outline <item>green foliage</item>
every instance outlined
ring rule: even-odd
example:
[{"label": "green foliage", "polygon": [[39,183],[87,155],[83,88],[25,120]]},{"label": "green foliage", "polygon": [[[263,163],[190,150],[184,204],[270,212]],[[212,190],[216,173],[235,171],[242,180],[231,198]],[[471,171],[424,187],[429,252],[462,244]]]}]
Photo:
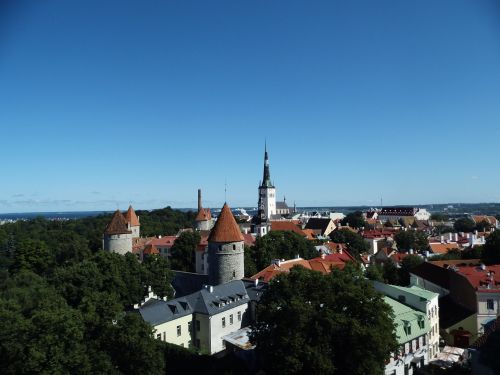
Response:
[{"label": "green foliage", "polygon": [[198,232],[185,231],[181,233],[179,237],[175,240],[174,244],[171,249],[171,255],[170,260],[172,269],[182,271],[190,272],[194,272],[195,254],[197,247],[200,242],[200,236]]},{"label": "green foliage", "polygon": [[371,264],[367,269],[365,275],[368,279],[383,282],[388,284],[399,285],[400,283],[400,272],[392,261],[388,261],[383,264]]},{"label": "green foliage", "polygon": [[416,230],[402,230],[397,232],[394,236],[396,242],[398,247],[398,250],[407,252],[411,249],[418,251],[422,251],[427,249],[429,245],[426,234],[420,231]]},{"label": "green foliage", "polygon": [[382,374],[388,354],[397,347],[392,311],[355,266],[348,265],[343,271],[334,270],[328,275],[298,267],[294,267],[289,274],[278,275],[271,283],[268,292],[264,294],[257,308],[258,322],[254,325],[251,340],[257,344],[257,351],[264,361],[266,373],[296,374],[308,373],[353,374]]},{"label": "green foliage", "polygon": [[135,213],[139,216],[141,225],[141,235],[144,236],[169,235],[176,235],[180,229],[187,228],[192,228],[193,226],[196,213],[192,211],[184,212],[170,208],[172,207],[165,207],[167,208],[149,211],[138,211]]},{"label": "green foliage", "polygon": [[474,231],[475,227],[475,224],[473,220],[469,218],[460,218],[455,221],[454,226],[455,231],[460,232],[470,232]]},{"label": "green foliage", "polygon": [[484,220],[477,224],[475,229],[482,232],[489,231],[492,227],[492,225],[488,222]]},{"label": "green foliage", "polygon": [[315,257],[318,255],[316,250],[312,244],[306,239],[296,233],[289,231],[272,231],[264,237],[257,238],[255,243],[249,256],[252,260],[258,271],[270,265],[273,259],[293,259],[298,255],[305,259],[310,259]]},{"label": "green foliage", "polygon": [[483,259],[486,264],[500,264],[500,231],[496,230],[487,237],[485,245],[483,247]]},{"label": "green foliage", "polygon": [[363,217],[363,215],[361,211],[356,211],[346,215],[346,216],[341,222],[342,225],[348,225],[353,228],[363,228],[367,225]]},{"label": "green foliage", "polygon": [[254,249],[253,245],[252,247],[245,246],[244,253],[244,273],[245,277],[250,277],[256,274],[259,270],[254,260],[255,258]]},{"label": "green foliage", "polygon": [[145,284],[151,287],[155,294],[160,297],[168,297],[169,299],[173,297],[173,290],[171,286],[171,282],[173,278],[173,274],[170,268],[169,261],[160,256],[148,256],[143,263],[146,273]]},{"label": "green foliage", "polygon": [[368,250],[369,246],[360,234],[354,232],[348,229],[341,229],[339,230],[334,230],[330,235],[330,239],[334,242],[339,243],[343,243],[347,245],[349,253],[358,259],[360,258],[360,254]]},{"label": "green foliage", "polygon": [[449,220],[449,216],[447,214],[441,213],[433,213],[430,218],[431,220],[436,221],[442,222],[447,221]]},{"label": "green foliage", "polygon": [[495,330],[488,335],[486,342],[482,345],[480,349],[479,362],[489,367],[494,373],[499,374],[500,372],[500,358],[499,354],[500,342],[500,330]]},{"label": "green foliage", "polygon": [[[49,221],[42,218],[0,225],[0,359],[0,374],[65,373],[79,374],[98,373],[117,374],[121,373],[152,374],[165,374],[165,345],[152,337],[151,328],[138,316],[125,312],[131,305],[139,302],[145,294],[148,284],[160,296],[172,297],[171,281],[172,275],[168,261],[162,258],[151,257],[141,264],[134,254],[122,255],[101,251],[102,233],[110,218],[109,214],[96,217],[66,221]],[[189,215],[168,209],[163,209],[177,220],[163,227],[176,232],[189,219]]]}]

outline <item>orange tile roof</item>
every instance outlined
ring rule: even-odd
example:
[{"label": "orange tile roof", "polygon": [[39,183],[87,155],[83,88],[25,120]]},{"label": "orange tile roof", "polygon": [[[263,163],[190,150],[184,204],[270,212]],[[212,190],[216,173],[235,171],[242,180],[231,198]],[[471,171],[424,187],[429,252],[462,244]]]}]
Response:
[{"label": "orange tile roof", "polygon": [[429,245],[433,253],[438,254],[446,254],[449,250],[458,249],[459,247],[457,243],[455,242],[451,242],[449,243],[429,243]]},{"label": "orange tile roof", "polygon": [[195,219],[195,221],[207,221],[211,219],[211,212],[209,208],[205,209],[204,208],[200,208]]},{"label": "orange tile roof", "polygon": [[285,220],[281,221],[271,221],[271,231],[291,231],[296,233],[304,237],[306,237],[306,233],[301,229],[294,223],[290,221],[286,221]]},{"label": "orange tile roof", "polygon": [[140,226],[139,220],[134,210],[131,205],[130,205],[125,215],[126,222],[127,221],[130,225],[131,226]]},{"label": "orange tile roof", "polygon": [[307,239],[310,240],[314,240],[315,238],[315,231],[311,229],[304,229],[302,230],[306,236]]},{"label": "orange tile roof", "polygon": [[227,203],[225,203],[211,232],[208,239],[209,242],[220,242],[220,243],[244,241],[244,238],[236,221]]},{"label": "orange tile roof", "polygon": [[251,279],[261,279],[268,283],[271,279],[280,274],[289,272],[294,266],[301,266],[305,268],[321,272],[324,274],[330,273],[332,268],[343,269],[347,261],[351,261],[355,260],[349,255],[346,255],[346,259],[341,259],[334,256],[337,255],[341,256],[344,254],[331,254],[324,258],[320,257],[309,260],[305,260],[301,258],[283,261],[279,262],[279,265],[274,263],[264,269],[251,277]]},{"label": "orange tile roof", "polygon": [[172,247],[175,242],[177,238],[176,236],[164,236],[160,238],[155,238],[148,242],[148,244],[160,247],[165,247],[169,248]]},{"label": "orange tile roof", "polygon": [[127,222],[125,218],[119,210],[117,209],[113,215],[111,220],[109,224],[106,226],[105,230],[105,234],[111,235],[118,234],[128,234],[132,233],[128,228]]},{"label": "orange tile roof", "polygon": [[143,254],[149,255],[154,254],[159,254],[159,250],[157,249],[155,245],[151,244],[150,244],[146,246],[143,252]]},{"label": "orange tile roof", "polygon": [[269,282],[273,278],[279,274],[285,272],[289,272],[292,267],[297,266],[301,266],[308,269],[311,269],[311,266],[308,261],[300,258],[298,259],[289,260],[280,262],[279,265],[275,264],[274,263],[264,269],[251,277],[251,279],[261,279],[266,282]]}]

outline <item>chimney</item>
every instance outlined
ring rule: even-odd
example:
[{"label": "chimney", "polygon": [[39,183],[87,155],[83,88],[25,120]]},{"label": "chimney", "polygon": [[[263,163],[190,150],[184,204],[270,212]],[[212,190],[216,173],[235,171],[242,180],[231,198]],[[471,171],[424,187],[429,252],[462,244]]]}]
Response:
[{"label": "chimney", "polygon": [[198,213],[201,210],[202,206],[201,189],[198,189]]}]

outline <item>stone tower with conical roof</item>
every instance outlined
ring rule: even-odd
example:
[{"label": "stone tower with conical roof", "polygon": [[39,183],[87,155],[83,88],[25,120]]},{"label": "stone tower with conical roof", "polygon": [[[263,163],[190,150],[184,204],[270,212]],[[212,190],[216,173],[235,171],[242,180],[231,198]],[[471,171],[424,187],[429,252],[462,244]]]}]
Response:
[{"label": "stone tower with conical roof", "polygon": [[244,238],[234,217],[229,206],[225,203],[211,232],[208,239],[208,264],[209,284],[214,285],[222,284],[233,280],[238,280],[244,278]]},{"label": "stone tower with conical roof", "polygon": [[125,218],[127,222],[130,227],[131,232],[132,230],[132,238],[139,238],[140,236],[140,223],[139,218],[136,214],[135,211],[131,205],[130,205],[125,215]]},{"label": "stone tower with conical roof", "polygon": [[103,249],[106,251],[118,253],[123,255],[128,252],[132,252],[132,231],[130,226],[126,219],[120,211],[116,210],[112,217],[110,223],[106,226],[103,237]]},{"label": "stone tower with conical roof", "polygon": [[197,215],[195,219],[195,229],[199,231],[207,231],[211,230],[213,226],[213,222],[210,209],[208,208],[206,209],[202,207],[201,190],[202,189],[198,189],[198,210]]}]

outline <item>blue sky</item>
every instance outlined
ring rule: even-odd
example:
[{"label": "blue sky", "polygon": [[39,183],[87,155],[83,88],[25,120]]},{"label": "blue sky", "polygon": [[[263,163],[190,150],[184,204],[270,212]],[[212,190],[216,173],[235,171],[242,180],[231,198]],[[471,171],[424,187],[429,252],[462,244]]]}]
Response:
[{"label": "blue sky", "polygon": [[227,199],[231,206],[255,206],[265,138],[270,152],[271,174],[279,194],[300,205],[377,205],[382,195],[385,204],[500,201],[498,147],[500,132],[500,5],[496,0],[348,1],[93,1],[46,0],[42,1],[2,1],[0,13],[0,212],[123,209],[131,202],[137,208],[194,207],[197,187],[202,187],[206,206],[218,207],[224,202],[224,184],[227,180]]}]

